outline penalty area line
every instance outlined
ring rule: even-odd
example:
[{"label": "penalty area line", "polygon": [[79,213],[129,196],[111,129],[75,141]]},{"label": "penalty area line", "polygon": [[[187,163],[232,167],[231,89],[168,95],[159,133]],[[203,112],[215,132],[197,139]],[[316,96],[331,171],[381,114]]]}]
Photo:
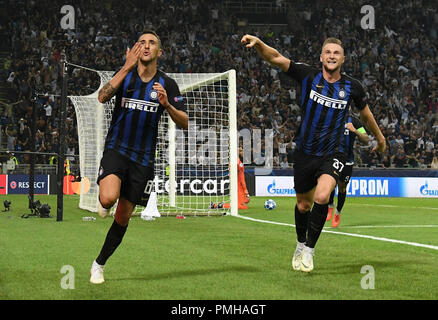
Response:
[{"label": "penalty area line", "polygon": [[[416,247],[420,247],[434,250],[438,251],[438,246],[436,246],[406,241],[393,239],[381,237],[378,237],[367,235],[358,234],[342,232],[323,229],[322,232],[328,233],[348,236],[360,238],[369,239],[386,242],[408,245]],[[253,218],[240,215],[236,215],[236,217],[246,220],[257,222],[284,226],[295,227],[295,225],[291,224],[271,221],[258,219]]]}]

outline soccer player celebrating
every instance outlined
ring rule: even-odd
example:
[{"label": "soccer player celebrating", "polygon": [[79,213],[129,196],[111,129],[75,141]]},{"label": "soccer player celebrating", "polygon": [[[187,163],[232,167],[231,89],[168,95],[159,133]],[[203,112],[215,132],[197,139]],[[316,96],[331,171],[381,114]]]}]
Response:
[{"label": "soccer player celebrating", "polygon": [[108,83],[103,86],[98,95],[99,102],[105,103],[115,96],[115,105],[111,122],[106,139],[97,182],[99,186],[99,197],[98,212],[101,217],[106,217],[111,207],[118,201],[114,221],[109,230],[99,255],[92,264],[90,282],[96,284],[104,282],[103,272],[106,261],[114,252],[121,242],[126,231],[132,212],[137,204],[146,206],[150,193],[153,187],[155,151],[158,132],[158,125],[161,116],[165,110],[180,128],[188,128],[188,118],[183,101],[177,83],[157,68],[157,62],[162,53],[161,42],[159,37],[154,31],[146,30],[131,49],[127,48],[125,64]]},{"label": "soccer player celebrating", "polygon": [[338,227],[340,223],[340,215],[346,199],[346,189],[352,175],[354,162],[354,145],[356,137],[358,137],[360,141],[365,144],[369,143],[369,138],[364,127],[359,119],[350,115],[345,126],[343,144],[342,150],[343,149],[347,156],[345,167],[340,173],[338,181],[338,198],[336,210],[334,216],[333,215],[335,189],[331,193],[328,205],[328,212],[326,221],[330,221],[333,217],[331,224],[334,228]]},{"label": "soccer player celebrating", "polygon": [[364,89],[359,81],[345,74],[340,71],[345,59],[342,43],[339,39],[329,38],[323,43],[320,58],[323,70],[301,63],[294,62],[280,54],[277,50],[267,45],[257,37],[250,35],[244,35],[240,41],[248,48],[255,48],[260,57],[272,65],[277,67],[302,85],[301,114],[302,119],[298,131],[295,135],[296,148],[294,160],[294,181],[297,199],[297,203],[295,207],[295,221],[297,237],[297,245],[292,260],[292,269],[310,272],[314,269],[313,259],[315,246],[326,220],[329,198],[345,165],[345,156],[341,147],[341,141],[350,106],[353,102],[355,107],[360,110],[360,118],[376,138],[378,142],[374,150],[382,153],[386,147],[385,139],[378,126],[366,102]]}]

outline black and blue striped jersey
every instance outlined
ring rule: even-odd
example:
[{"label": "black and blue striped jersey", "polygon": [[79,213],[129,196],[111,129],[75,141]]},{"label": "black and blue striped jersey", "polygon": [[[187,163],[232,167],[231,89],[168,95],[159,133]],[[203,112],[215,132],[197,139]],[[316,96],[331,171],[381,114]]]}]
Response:
[{"label": "black and blue striped jersey", "polygon": [[112,118],[105,142],[105,149],[112,149],[129,158],[130,160],[147,167],[154,167],[155,154],[158,132],[158,126],[161,116],[165,109],[159,102],[157,93],[152,87],[155,82],[159,83],[163,86],[167,93],[169,103],[173,105],[176,109],[185,111],[184,100],[180,93],[177,83],[163,72],[158,70],[154,77],[148,82],[143,82],[137,72],[137,68],[134,68],[126,77],[118,89],[115,98],[115,106],[113,112]]},{"label": "black and blue striped jersey", "polygon": [[353,101],[357,109],[362,110],[366,105],[366,98],[364,89],[359,81],[345,74],[341,74],[341,79],[333,83],[327,82],[324,78],[321,70],[310,66],[306,64],[291,62],[287,74],[301,84],[301,121],[300,126],[295,135],[295,141],[297,145],[297,149],[309,155],[323,156],[338,153],[346,153],[345,146],[340,142],[343,138],[345,125],[350,107]]},{"label": "black and blue striped jersey", "polygon": [[344,137],[343,142],[345,150],[346,158],[346,164],[354,164],[354,145],[357,135],[346,128],[347,123],[352,123],[354,127],[358,130],[362,129],[365,130],[361,122],[358,118],[349,115],[345,124]]}]

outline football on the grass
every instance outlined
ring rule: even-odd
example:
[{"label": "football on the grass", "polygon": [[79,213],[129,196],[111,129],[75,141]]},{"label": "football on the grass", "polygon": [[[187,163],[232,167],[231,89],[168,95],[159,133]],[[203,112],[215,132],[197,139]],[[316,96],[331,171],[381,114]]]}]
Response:
[{"label": "football on the grass", "polygon": [[270,210],[272,210],[276,208],[276,204],[274,200],[273,199],[270,199],[266,200],[264,205],[265,209]]}]

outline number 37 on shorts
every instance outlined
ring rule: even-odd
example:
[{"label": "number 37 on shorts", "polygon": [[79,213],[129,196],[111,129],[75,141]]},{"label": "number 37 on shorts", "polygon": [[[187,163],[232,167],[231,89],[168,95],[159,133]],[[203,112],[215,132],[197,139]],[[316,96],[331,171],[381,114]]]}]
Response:
[{"label": "number 37 on shorts", "polygon": [[341,173],[344,167],[344,163],[341,161],[335,158],[333,158],[333,167],[338,171],[336,172]]}]

